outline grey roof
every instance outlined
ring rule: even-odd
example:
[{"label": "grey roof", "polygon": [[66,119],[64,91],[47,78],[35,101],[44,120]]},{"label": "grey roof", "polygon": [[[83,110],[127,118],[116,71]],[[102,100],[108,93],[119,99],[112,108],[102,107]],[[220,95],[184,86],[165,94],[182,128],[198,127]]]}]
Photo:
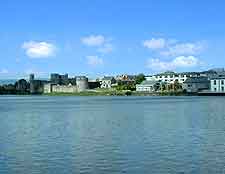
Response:
[{"label": "grey roof", "polygon": [[210,80],[223,79],[225,79],[225,76],[217,76],[210,78]]},{"label": "grey roof", "polygon": [[209,83],[209,81],[207,77],[189,77],[191,78],[187,78],[187,80],[183,83]]},{"label": "grey roof", "polygon": [[162,76],[169,75],[200,75],[200,72],[182,72],[178,73],[170,71],[168,71],[166,72],[161,73],[155,75],[157,76],[161,76],[164,75]]},{"label": "grey roof", "polygon": [[113,80],[115,78],[112,76],[106,76],[101,79],[103,80]]},{"label": "grey roof", "polygon": [[147,80],[143,81],[140,85],[154,85],[159,82],[152,80]]}]

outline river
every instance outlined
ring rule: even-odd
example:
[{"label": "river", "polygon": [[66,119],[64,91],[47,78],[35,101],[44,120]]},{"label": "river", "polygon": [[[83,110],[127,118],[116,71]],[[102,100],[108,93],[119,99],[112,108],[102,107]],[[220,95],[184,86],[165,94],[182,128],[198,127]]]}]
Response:
[{"label": "river", "polygon": [[165,174],[169,173],[174,174],[178,173],[193,174],[218,174],[225,173],[225,97],[117,97],[77,97],[20,96],[0,96],[0,173],[5,174],[70,174],[74,173],[97,174],[114,173],[143,174],[148,173]]}]

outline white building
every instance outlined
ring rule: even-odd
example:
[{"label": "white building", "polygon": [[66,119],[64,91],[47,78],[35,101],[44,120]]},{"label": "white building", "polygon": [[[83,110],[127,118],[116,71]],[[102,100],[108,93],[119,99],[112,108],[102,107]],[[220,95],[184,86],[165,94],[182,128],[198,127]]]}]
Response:
[{"label": "white building", "polygon": [[116,81],[114,77],[107,76],[109,77],[103,77],[100,84],[101,84],[101,88],[111,88],[114,83],[115,85]]},{"label": "white building", "polygon": [[137,84],[136,87],[136,91],[141,92],[154,92],[157,86],[158,85],[160,84],[156,81],[152,80],[146,80],[141,83],[142,84]]},{"label": "white building", "polygon": [[210,87],[211,92],[225,92],[225,77],[215,77],[217,78],[213,78],[210,80],[210,84],[211,88]]},{"label": "white building", "polygon": [[183,73],[166,72],[165,73],[157,74],[158,75],[147,76],[146,79],[147,81],[151,80],[160,81],[158,82],[174,83],[176,81],[180,83],[186,82],[187,78],[192,77],[200,77],[200,73],[191,72]]}]

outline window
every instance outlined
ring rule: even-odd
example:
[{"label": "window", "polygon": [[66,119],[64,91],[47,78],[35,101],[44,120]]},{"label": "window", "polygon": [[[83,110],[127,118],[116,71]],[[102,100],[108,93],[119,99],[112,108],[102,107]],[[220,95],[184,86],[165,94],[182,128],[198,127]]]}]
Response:
[{"label": "window", "polygon": [[221,80],[221,84],[224,85],[224,80]]},{"label": "window", "polygon": [[217,88],[214,88],[214,91],[217,91]]},{"label": "window", "polygon": [[224,91],[224,87],[221,87],[221,90]]},{"label": "window", "polygon": [[216,85],[216,80],[214,80],[214,85]]}]

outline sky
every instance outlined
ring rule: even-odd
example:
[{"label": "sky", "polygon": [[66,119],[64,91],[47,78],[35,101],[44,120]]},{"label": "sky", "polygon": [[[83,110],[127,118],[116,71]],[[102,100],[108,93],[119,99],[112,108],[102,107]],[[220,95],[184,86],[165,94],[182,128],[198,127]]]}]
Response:
[{"label": "sky", "polygon": [[39,77],[48,77],[50,72],[67,73],[71,76],[76,75],[86,75],[93,77],[108,75],[145,73],[146,75],[154,73],[163,72],[168,70],[177,72],[186,71],[199,71],[219,67],[225,67],[225,1],[221,0],[210,1],[200,0],[169,0],[96,0],[40,0],[36,1],[28,0],[1,0],[0,5],[0,78],[14,78],[25,77],[32,73]]}]

